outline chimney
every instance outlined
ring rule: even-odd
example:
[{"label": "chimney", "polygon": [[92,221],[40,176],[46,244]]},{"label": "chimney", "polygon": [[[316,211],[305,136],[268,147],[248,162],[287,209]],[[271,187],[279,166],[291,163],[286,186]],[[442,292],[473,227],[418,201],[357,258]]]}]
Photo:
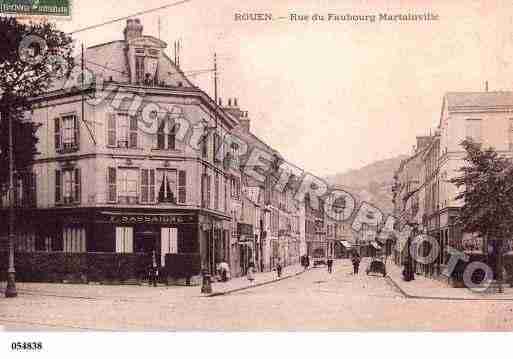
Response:
[{"label": "chimney", "polygon": [[241,111],[241,116],[240,114],[239,122],[242,128],[247,132],[251,131],[250,130],[250,120],[248,116],[248,111]]},{"label": "chimney", "polygon": [[218,100],[219,106],[223,107],[222,106],[222,98],[219,98]]},{"label": "chimney", "polygon": [[414,152],[421,150],[426,147],[431,143],[432,139],[431,133],[430,136],[417,136],[416,139],[417,140]]},{"label": "chimney", "polygon": [[231,107],[232,105],[231,98],[229,98],[228,101],[228,107]]},{"label": "chimney", "polygon": [[141,25],[140,19],[136,18],[134,19],[127,19],[126,26],[124,30],[124,37],[126,42],[130,41],[134,39],[142,36],[143,28],[142,23]]},{"label": "chimney", "polygon": [[237,102],[237,98],[234,98],[234,107],[238,107]]}]

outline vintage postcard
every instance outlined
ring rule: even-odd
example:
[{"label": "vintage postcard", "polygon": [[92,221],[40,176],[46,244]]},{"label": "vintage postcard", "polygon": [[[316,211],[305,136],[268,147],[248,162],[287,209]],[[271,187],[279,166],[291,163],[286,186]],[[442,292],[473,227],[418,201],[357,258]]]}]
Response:
[{"label": "vintage postcard", "polygon": [[513,3],[502,1],[450,1],[224,0],[140,1],[88,0],[0,0],[0,329],[15,336],[5,345],[8,353],[45,351],[45,340],[16,338],[19,332],[116,331],[139,332],[267,331],[290,332],[512,331],[513,327],[513,142]]}]

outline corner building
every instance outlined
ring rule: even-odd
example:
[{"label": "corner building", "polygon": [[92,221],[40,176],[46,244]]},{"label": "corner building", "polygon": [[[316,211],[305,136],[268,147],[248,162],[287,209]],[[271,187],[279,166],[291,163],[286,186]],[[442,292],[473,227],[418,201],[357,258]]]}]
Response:
[{"label": "corner building", "polygon": [[[36,100],[31,120],[40,124],[38,131],[38,154],[32,168],[25,174],[19,173],[17,212],[17,251],[28,252],[38,251],[133,253],[156,253],[158,265],[163,265],[167,253],[200,253],[202,267],[213,271],[216,262],[228,261],[231,224],[231,195],[236,174],[225,161],[216,159],[214,148],[231,151],[221,140],[238,125],[237,120],[223,111],[207,94],[193,85],[173,61],[165,54],[166,43],[152,36],[143,35],[143,27],[138,19],[128,19],[123,39],[91,47],[84,52],[85,66],[93,75],[96,86],[72,87],[62,82],[44,96]],[[154,120],[153,124],[140,125],[146,110]],[[3,195],[0,216],[6,219],[7,195]],[[178,122],[168,121],[170,116]]]}]

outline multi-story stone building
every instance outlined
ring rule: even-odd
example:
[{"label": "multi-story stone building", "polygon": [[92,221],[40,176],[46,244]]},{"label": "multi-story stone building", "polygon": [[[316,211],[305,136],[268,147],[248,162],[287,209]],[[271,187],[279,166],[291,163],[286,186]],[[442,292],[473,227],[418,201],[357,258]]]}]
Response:
[{"label": "multi-story stone building", "polygon": [[[90,47],[84,50],[77,68],[85,70],[85,76],[74,70],[69,78],[55,80],[52,90],[35,100],[31,120],[38,124],[38,153],[31,169],[17,175],[16,196],[18,200],[16,247],[19,252],[52,252],[123,257],[154,254],[156,265],[165,266],[167,254],[199,255],[201,269],[214,273],[219,262],[229,262],[233,276],[244,275],[251,261],[262,271],[273,269],[279,257],[283,265],[298,263],[300,255],[307,253],[306,234],[313,231],[317,240],[324,231],[322,209],[312,212],[294,198],[295,188],[289,183],[282,192],[275,188],[279,164],[285,162],[280,154],[251,132],[248,112],[240,110],[236,99],[230,99],[226,107],[192,84],[177,65],[166,54],[166,43],[152,36],[143,35],[143,27],[138,19],[128,19],[123,39]],[[256,147],[270,155],[271,169],[261,182],[247,175],[248,147]],[[7,192],[0,188],[0,219],[6,216]],[[5,228],[0,228],[0,238],[6,239]],[[312,226],[308,226],[307,213],[312,219]]]},{"label": "multi-story stone building", "polygon": [[[459,209],[463,204],[461,200],[456,199],[459,189],[449,180],[459,175],[459,170],[464,164],[465,153],[460,143],[468,137],[481,144],[484,148],[492,147],[501,155],[511,156],[513,149],[513,92],[451,92],[444,95],[439,124],[433,136],[417,138],[417,149],[412,157],[405,161],[396,172],[394,192],[395,215],[398,220],[398,229],[408,221],[419,223],[421,230],[437,240],[440,246],[440,254],[435,263],[422,266],[423,271],[429,274],[440,273],[448,263],[448,246],[470,253],[487,253],[492,247],[476,234],[463,232],[456,222]],[[506,251],[510,249],[508,241]]]},{"label": "multi-story stone building", "polygon": [[[19,215],[16,227],[20,230],[17,246],[26,250],[78,252],[156,253],[158,264],[163,264],[166,253],[200,253],[203,267],[213,272],[216,261],[226,260],[229,255],[232,204],[229,198],[240,197],[240,174],[215,156],[215,148],[238,124],[237,120],[225,112],[204,92],[193,85],[165,52],[166,42],[144,34],[140,21],[129,19],[124,32],[124,39],[90,47],[84,52],[85,66],[93,73],[97,85],[80,88],[56,88],[35,101],[32,120],[39,125],[37,151],[29,184],[34,194],[30,196],[33,206]],[[154,123],[144,123],[150,117]]]},{"label": "multi-story stone building", "polygon": [[[460,144],[465,138],[471,138],[475,141],[482,144],[483,148],[493,147],[499,154],[511,156],[513,149],[513,117],[510,113],[513,109],[513,92],[499,91],[501,92],[480,92],[448,93],[444,96],[439,126],[440,132],[440,141],[438,170],[439,196],[437,206],[439,206],[440,236],[444,244],[444,252],[449,245],[468,252],[475,251],[488,253],[488,244],[476,235],[462,232],[455,223],[459,208],[463,203],[455,199],[458,189],[449,180],[459,175],[458,170],[463,164],[465,154]],[[509,248],[510,243],[507,243],[506,252]]]},{"label": "multi-story stone building", "polygon": [[[424,156],[431,140],[431,136],[421,136],[417,138],[417,145],[414,149],[412,156],[402,162],[394,175],[393,197],[395,224],[397,230],[404,228],[406,225],[415,226],[417,231],[423,222],[423,212],[424,208],[421,204],[424,200],[425,196],[424,179],[425,179],[424,168]],[[396,264],[402,264],[407,254],[406,246],[402,245],[395,245],[394,258]],[[402,252],[398,251],[402,248]]]},{"label": "multi-story stone building", "polygon": [[324,261],[328,254],[328,246],[326,238],[325,218],[323,202],[319,198],[317,206],[314,206],[310,197],[306,196],[304,203],[305,211],[305,237],[307,248],[307,255],[315,261]]}]

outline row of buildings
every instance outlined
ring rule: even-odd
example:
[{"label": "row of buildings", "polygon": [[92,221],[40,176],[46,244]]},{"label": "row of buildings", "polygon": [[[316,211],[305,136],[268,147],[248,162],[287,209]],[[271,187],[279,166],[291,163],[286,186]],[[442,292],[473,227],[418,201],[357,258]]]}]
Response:
[{"label": "row of buildings", "polygon": [[[393,191],[394,213],[399,229],[406,224],[415,225],[418,231],[429,235],[438,241],[440,252],[434,263],[422,265],[418,264],[418,269],[429,275],[436,275],[447,266],[449,258],[448,246],[453,247],[468,254],[487,255],[493,251],[493,247],[484,239],[472,233],[464,233],[457,224],[458,211],[463,203],[455,198],[460,190],[449,180],[459,175],[459,170],[464,164],[465,153],[461,143],[464,139],[469,138],[485,147],[492,147],[500,154],[509,156],[513,155],[513,92],[449,92],[443,98],[438,127],[428,136],[419,136],[412,155],[402,163],[395,173]],[[401,264],[405,256],[396,252],[396,262]]]},{"label": "row of buildings", "polygon": [[[224,107],[220,99],[213,99],[191,83],[178,66],[165,53],[166,43],[152,36],[143,35],[143,27],[138,19],[128,19],[123,39],[87,48],[84,53],[85,66],[98,78],[104,79],[103,88],[96,86],[76,88],[72,91],[57,84],[45,95],[35,100],[30,120],[38,124],[37,155],[32,167],[25,172],[16,174],[16,252],[21,253],[113,253],[124,255],[156,253],[158,265],[165,266],[166,254],[199,254],[202,268],[214,273],[218,262],[228,262],[233,276],[243,275],[252,261],[258,270],[270,271],[278,260],[287,265],[297,263],[301,255],[324,257],[340,253],[345,234],[334,224],[327,224],[322,209],[314,210],[305,202],[293,201],[294,190],[289,185],[281,192],[274,189],[276,179],[269,175],[261,182],[244,174],[248,159],[239,143],[226,144],[223,140],[227,134],[235,135],[247,146],[261,149],[272,156],[274,166],[285,160],[278,152],[252,133],[249,113],[240,109],[236,99],[230,99]],[[134,97],[144,92],[144,103],[157,104],[154,117],[159,120],[155,134],[140,127],[140,113],[131,113]],[[193,124],[201,124],[204,130],[196,140],[183,138],[182,129],[159,117],[162,113],[173,114]],[[6,223],[8,201],[7,188],[5,184],[1,190],[2,207],[0,220]],[[4,245],[8,241],[4,225],[0,230]],[[224,154],[218,156],[220,147]]]}]

